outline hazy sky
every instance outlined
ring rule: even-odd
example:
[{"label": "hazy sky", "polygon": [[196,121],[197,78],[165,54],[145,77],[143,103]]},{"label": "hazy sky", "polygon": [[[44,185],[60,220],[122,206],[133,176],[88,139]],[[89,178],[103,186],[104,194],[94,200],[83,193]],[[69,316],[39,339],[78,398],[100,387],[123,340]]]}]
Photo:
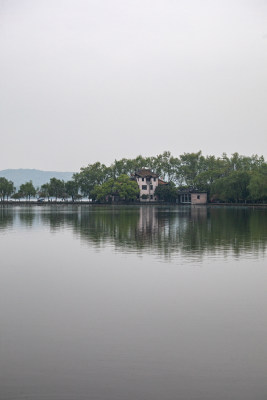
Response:
[{"label": "hazy sky", "polygon": [[99,160],[109,165],[115,158],[134,157],[139,154],[154,155],[168,149],[175,155],[202,149],[203,153],[220,155],[224,152],[250,155],[254,153],[267,155],[267,0],[0,0],[0,119],[1,123],[0,168],[32,168],[77,171],[80,167]]}]

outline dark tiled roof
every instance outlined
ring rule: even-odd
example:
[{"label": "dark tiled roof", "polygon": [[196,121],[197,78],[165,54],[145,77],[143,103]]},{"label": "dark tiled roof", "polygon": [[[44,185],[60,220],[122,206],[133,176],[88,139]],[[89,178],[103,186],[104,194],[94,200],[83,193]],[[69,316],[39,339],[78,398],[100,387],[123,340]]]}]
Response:
[{"label": "dark tiled roof", "polygon": [[178,194],[180,195],[181,194],[196,194],[194,193],[200,194],[204,194],[208,192],[200,191],[197,189],[187,188],[189,189],[182,189],[178,190]]},{"label": "dark tiled roof", "polygon": [[136,171],[134,175],[134,176],[138,176],[143,178],[144,177],[154,177],[158,178],[160,176],[156,174],[151,171],[152,170],[146,169],[141,169],[137,171]]},{"label": "dark tiled roof", "polygon": [[168,183],[159,178],[158,183],[160,185],[167,185]]}]

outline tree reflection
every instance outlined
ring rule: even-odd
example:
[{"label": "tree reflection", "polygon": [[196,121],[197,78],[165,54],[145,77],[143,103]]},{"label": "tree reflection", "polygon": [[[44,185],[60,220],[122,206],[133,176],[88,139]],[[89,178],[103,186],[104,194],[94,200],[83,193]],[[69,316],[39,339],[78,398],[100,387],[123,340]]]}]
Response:
[{"label": "tree reflection", "polygon": [[14,216],[13,214],[9,212],[9,208],[8,207],[0,206],[0,230],[4,230],[12,227],[14,222]]},{"label": "tree reflection", "polygon": [[110,245],[121,251],[143,253],[147,252],[168,257],[179,253],[187,256],[191,255],[200,257],[208,252],[216,255],[217,252],[228,254],[230,251],[237,256],[242,253],[256,253],[265,250],[267,242],[267,209],[198,207],[176,206],[164,207],[148,206],[132,207],[128,206],[124,207],[117,206],[113,207],[72,206],[63,207],[30,208],[26,210],[13,210],[1,208],[0,217],[0,229],[7,229],[13,223],[13,219],[18,215],[20,224],[33,228],[33,223],[49,227],[52,233],[66,228],[70,230],[84,243],[99,248]]},{"label": "tree reflection", "polygon": [[61,224],[70,226],[75,234],[79,236],[82,241],[97,247],[102,247],[109,244],[126,251],[150,252],[167,256],[177,253],[201,255],[207,252],[215,253],[222,250],[226,252],[230,250],[237,255],[242,252],[265,250],[267,239],[267,210],[260,209],[236,208],[177,207],[155,207],[144,206],[140,207],[92,207],[88,209],[80,208],[79,212],[54,214],[46,214],[45,218],[50,220],[50,224],[54,229]]}]

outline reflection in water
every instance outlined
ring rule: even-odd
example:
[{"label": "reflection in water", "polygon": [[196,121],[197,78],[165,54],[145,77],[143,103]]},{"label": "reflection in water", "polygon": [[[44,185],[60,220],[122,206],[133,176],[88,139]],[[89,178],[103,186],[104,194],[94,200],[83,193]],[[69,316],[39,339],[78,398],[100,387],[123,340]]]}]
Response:
[{"label": "reflection in water", "polygon": [[5,207],[0,207],[0,232],[11,227],[12,227],[14,220],[14,214],[9,212],[11,210]]},{"label": "reflection in water", "polygon": [[194,207],[180,206],[167,207],[147,206],[133,207],[55,206],[42,205],[25,207],[0,207],[0,236],[1,252],[0,275],[0,400],[83,400],[88,399],[111,400],[183,400],[187,399],[210,400],[262,400],[266,398],[267,353],[266,332],[266,260],[263,255],[267,244],[267,209]]},{"label": "reflection in water", "polygon": [[31,227],[45,225],[50,227],[51,232],[55,232],[62,228],[69,228],[84,242],[97,247],[111,244],[123,251],[150,252],[167,257],[178,253],[186,255],[195,255],[199,256],[207,252],[215,254],[223,251],[226,255],[230,250],[237,256],[241,253],[257,253],[264,252],[267,244],[267,209],[232,208],[182,207],[157,207],[153,206],[129,207],[93,207],[83,206],[51,207],[42,207],[16,208],[0,207],[0,230],[6,229],[12,226],[15,222],[21,226]]}]

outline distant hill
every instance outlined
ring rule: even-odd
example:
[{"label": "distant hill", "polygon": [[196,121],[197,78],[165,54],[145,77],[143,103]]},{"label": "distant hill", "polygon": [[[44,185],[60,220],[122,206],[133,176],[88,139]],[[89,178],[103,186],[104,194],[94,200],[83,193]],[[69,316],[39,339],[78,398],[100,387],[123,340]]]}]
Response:
[{"label": "distant hill", "polygon": [[13,181],[16,189],[19,189],[20,185],[28,181],[32,180],[34,187],[40,187],[41,185],[50,181],[50,178],[54,177],[61,180],[67,181],[71,179],[74,172],[65,172],[49,171],[45,171],[33,169],[8,169],[0,171],[0,177],[4,177],[9,180]]}]

